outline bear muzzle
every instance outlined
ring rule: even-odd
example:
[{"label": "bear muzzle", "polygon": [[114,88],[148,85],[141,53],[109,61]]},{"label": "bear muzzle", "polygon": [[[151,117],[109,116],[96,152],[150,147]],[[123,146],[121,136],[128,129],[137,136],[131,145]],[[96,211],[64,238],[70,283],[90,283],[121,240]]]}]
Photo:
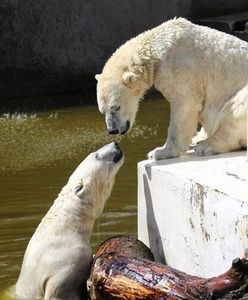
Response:
[{"label": "bear muzzle", "polygon": [[97,151],[97,159],[99,160],[103,160],[115,163],[119,162],[123,157],[124,155],[122,150],[117,142],[113,142],[111,143],[106,145]]},{"label": "bear muzzle", "polygon": [[107,123],[108,133],[112,135],[113,134],[119,134],[124,135],[130,128],[130,122],[128,121],[126,121],[125,125],[120,127],[119,129],[117,126],[108,126],[108,125]]}]

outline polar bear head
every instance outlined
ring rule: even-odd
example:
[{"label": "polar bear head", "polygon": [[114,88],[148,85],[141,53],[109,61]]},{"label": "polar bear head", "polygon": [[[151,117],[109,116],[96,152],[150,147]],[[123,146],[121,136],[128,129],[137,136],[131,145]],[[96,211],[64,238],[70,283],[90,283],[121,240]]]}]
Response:
[{"label": "polar bear head", "polygon": [[98,82],[97,87],[97,96],[98,106],[101,113],[105,115],[105,120],[107,127],[108,132],[111,134],[125,134],[132,126],[134,122],[137,110],[138,110],[140,94],[136,85],[138,79],[136,75],[132,72],[125,72],[122,74],[114,74],[111,76],[106,76],[103,74],[95,76]]},{"label": "polar bear head", "polygon": [[147,56],[141,54],[144,50],[141,46],[139,47],[131,40],[122,46],[109,58],[104,67],[101,74],[97,74],[95,77],[97,81],[97,99],[100,112],[104,114],[108,132],[111,134],[125,134],[133,125],[138,108],[140,99],[144,94],[145,91],[152,85],[151,76],[152,70],[150,62],[145,62],[145,57]]},{"label": "polar bear head", "polygon": [[70,177],[68,183],[62,190],[59,196],[68,197],[69,194],[72,199],[75,207],[83,207],[84,213],[95,219],[102,211],[106,201],[110,194],[115,181],[115,177],[124,160],[124,155],[117,142],[112,142],[87,156]]}]

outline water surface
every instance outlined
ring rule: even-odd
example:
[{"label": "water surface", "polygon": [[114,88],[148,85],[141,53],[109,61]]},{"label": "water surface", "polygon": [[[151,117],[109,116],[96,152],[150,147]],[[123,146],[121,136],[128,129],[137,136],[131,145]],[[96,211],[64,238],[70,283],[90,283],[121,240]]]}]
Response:
[{"label": "water surface", "polygon": [[[70,175],[87,154],[112,141],[113,137],[107,134],[103,116],[98,111],[96,106],[85,106],[38,113],[6,115],[0,116],[0,252],[0,292],[16,282],[19,273],[23,255],[29,240],[40,221],[51,205]],[[94,250],[106,238],[119,234],[127,234],[136,235],[137,231],[137,171],[137,162],[146,158],[146,154],[152,149],[164,143],[169,117],[169,111],[168,104],[163,99],[154,99],[142,103],[137,117],[136,125],[125,138],[117,137],[125,153],[125,163],[117,175],[115,187],[102,215],[96,222],[92,239],[92,246]]]}]

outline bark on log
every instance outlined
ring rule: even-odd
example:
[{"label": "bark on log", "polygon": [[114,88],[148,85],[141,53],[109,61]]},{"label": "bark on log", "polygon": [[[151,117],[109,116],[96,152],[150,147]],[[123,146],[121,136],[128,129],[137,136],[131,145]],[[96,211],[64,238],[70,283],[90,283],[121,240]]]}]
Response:
[{"label": "bark on log", "polygon": [[131,249],[132,239],[128,238],[128,243],[125,237],[118,237],[116,244],[114,238],[107,241],[101,245],[94,259],[88,284],[88,290],[91,300],[120,299],[149,299],[160,300],[164,299],[171,300],[199,300],[222,299],[248,299],[248,260],[238,258],[233,261],[232,266],[227,272],[217,277],[207,279],[189,275],[185,273],[148,259],[142,254],[138,256],[138,248],[142,250],[147,248],[145,245],[137,247],[137,240],[133,239],[134,245],[134,251]]},{"label": "bark on log", "polygon": [[120,256],[126,256],[132,258],[143,258],[154,261],[154,257],[152,251],[142,242],[132,237],[119,235],[121,236],[116,236],[105,241],[100,245],[95,255],[95,260],[100,256],[103,254],[107,254],[114,253],[119,255]]}]

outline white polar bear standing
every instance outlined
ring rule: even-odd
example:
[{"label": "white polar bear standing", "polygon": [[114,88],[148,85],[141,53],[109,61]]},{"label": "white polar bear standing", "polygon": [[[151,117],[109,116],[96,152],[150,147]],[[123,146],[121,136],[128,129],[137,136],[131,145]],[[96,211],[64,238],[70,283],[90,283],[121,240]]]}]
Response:
[{"label": "white polar bear standing", "polygon": [[15,295],[18,299],[67,300],[77,300],[81,299],[84,285],[88,276],[92,259],[92,253],[90,245],[90,239],[95,219],[103,210],[105,203],[111,192],[115,180],[115,176],[123,162],[123,154],[117,143],[112,143],[105,146],[96,152],[92,153],[82,162],[71,176],[68,182],[61,192],[48,212],[42,220],[32,237],[26,250],[19,278],[15,287]]},{"label": "white polar bear standing", "polygon": [[232,36],[207,27],[196,25],[182,18],[170,20],[151,30],[141,34],[122,45],[110,58],[105,65],[101,74],[96,76],[97,82],[97,97],[99,109],[105,116],[107,127],[110,134],[124,134],[133,125],[139,104],[139,100],[152,85],[163,94],[170,103],[171,112],[167,138],[165,145],[150,152],[147,156],[156,160],[178,156],[188,150],[193,136],[196,132],[197,124],[200,123],[205,131],[207,139],[197,144],[195,150],[198,155],[207,155],[226,152],[246,146],[246,115],[248,99],[248,90],[247,86],[248,74],[248,43]]}]

